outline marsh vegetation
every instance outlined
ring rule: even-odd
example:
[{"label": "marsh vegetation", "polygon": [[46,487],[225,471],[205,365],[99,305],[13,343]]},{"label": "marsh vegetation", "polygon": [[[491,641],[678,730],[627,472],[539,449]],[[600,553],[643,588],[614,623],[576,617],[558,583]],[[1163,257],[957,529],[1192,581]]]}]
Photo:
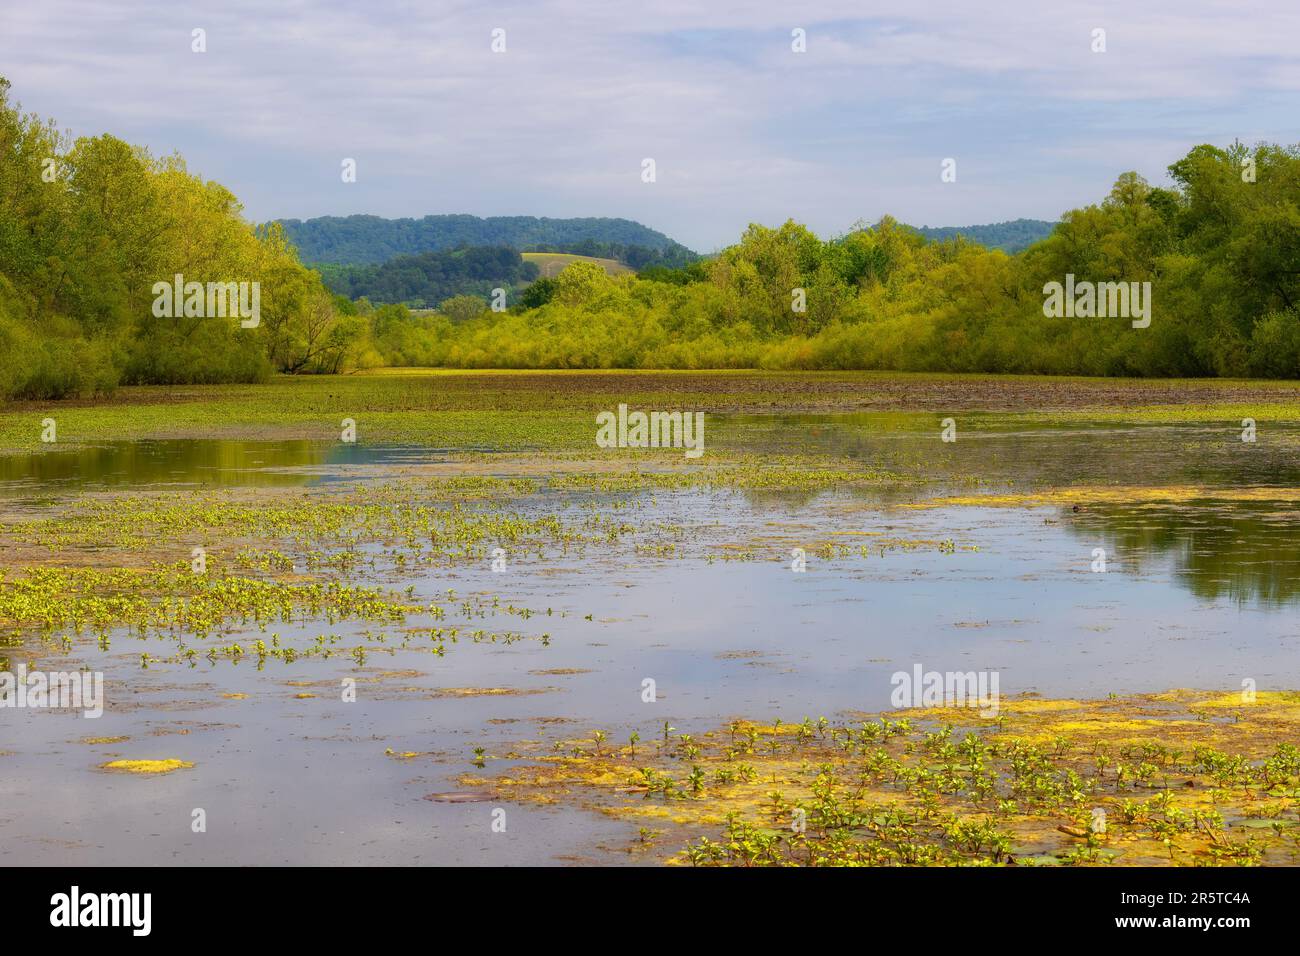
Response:
[{"label": "marsh vegetation", "polygon": [[[1297,764],[1292,673],[1300,485],[1293,385],[1281,383],[1104,381],[846,373],[407,373],[167,390],[127,388],[105,403],[11,407],[0,414],[0,654],[7,665],[105,672],[106,711],[89,736],[78,718],[18,713],[0,760],[18,792],[32,794],[71,777],[101,796],[91,804],[19,800],[5,826],[7,859],[19,861],[63,820],[129,831],[144,806],[168,806],[193,786],[231,794],[214,820],[246,828],[221,843],[166,836],[68,850],[68,860],[142,860],[164,847],[195,863],[303,859],[258,837],[286,831],[312,859],[669,862],[683,864],[1266,864],[1295,862]],[[1003,715],[992,722],[962,711],[889,711],[890,673],[915,662],[1002,673]],[[615,401],[708,409],[708,451],[696,461],[668,449],[598,449],[594,415]],[[252,787],[281,792],[284,806],[248,816]],[[495,837],[482,816],[498,805],[512,813],[508,841]],[[40,443],[42,418],[58,418],[59,443]],[[357,421],[358,442],[340,441],[341,419]],[[1256,419],[1257,441],[1241,441],[1241,418]],[[1098,546],[1110,556],[1106,574],[1089,569]],[[957,441],[941,440],[944,417],[956,418]],[[642,700],[645,676],[657,681],[656,702]],[[1242,697],[1242,678],[1258,681],[1257,698]],[[1107,832],[1088,828],[1100,808]]]}]

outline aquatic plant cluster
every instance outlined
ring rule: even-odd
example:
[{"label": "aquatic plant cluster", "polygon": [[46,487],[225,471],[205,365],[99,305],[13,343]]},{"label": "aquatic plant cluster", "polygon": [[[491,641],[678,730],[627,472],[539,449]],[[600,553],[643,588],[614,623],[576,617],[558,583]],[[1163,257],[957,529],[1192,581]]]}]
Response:
[{"label": "aquatic plant cluster", "polygon": [[[0,573],[0,621],[9,633],[9,646],[21,646],[24,635],[36,636],[49,650],[71,652],[78,638],[93,638],[101,651],[108,651],[118,630],[134,637],[171,639],[176,651],[162,657],[143,653],[140,664],[231,660],[254,659],[260,669],[269,658],[291,663],[301,658],[328,657],[345,652],[362,665],[367,652],[365,643],[344,651],[335,648],[342,637],[320,634],[306,646],[294,646],[273,632],[268,646],[261,638],[195,647],[190,641],[205,642],[231,632],[265,634],[270,627],[320,622],[332,628],[344,622],[378,623],[400,631],[392,646],[409,647],[416,634],[426,637],[437,654],[443,653],[446,644],[460,641],[513,643],[529,636],[517,631],[491,631],[468,623],[472,618],[510,614],[527,619],[533,612],[480,595],[456,604],[453,592],[445,602],[416,603],[376,588],[340,584],[336,582],[286,583],[234,576],[200,575],[177,568],[134,569],[32,568],[11,579]],[[410,616],[442,621],[449,609],[463,623],[417,629],[402,627]],[[388,631],[361,632],[369,643],[387,644]]]},{"label": "aquatic plant cluster", "polygon": [[628,850],[676,864],[761,866],[1062,865],[1243,865],[1300,863],[1300,693],[1261,693],[1246,704],[1239,695],[1175,693],[1089,703],[1028,698],[1005,702],[997,720],[984,720],[965,710],[905,710],[835,725],[823,717],[792,723],[739,720],[703,735],[678,734],[668,723],[648,745],[635,733],[625,747],[604,745],[608,734],[553,742],[551,752],[508,754],[527,762],[488,780],[466,774],[465,786],[493,785],[502,799],[534,803],[575,802],[640,825],[640,835]]},{"label": "aquatic plant cluster", "polygon": [[[766,468],[751,459],[690,471],[647,472],[634,467],[601,474],[571,472],[558,461],[552,474],[540,477],[465,475],[436,478],[379,478],[339,489],[97,493],[63,501],[56,515],[37,510],[0,524],[8,568],[0,570],[0,625],[16,640],[32,631],[52,645],[69,646],[75,637],[88,634],[107,650],[114,629],[176,639],[184,659],[282,658],[328,654],[333,638],[305,647],[230,644],[199,651],[185,643],[251,627],[263,631],[276,624],[353,621],[399,626],[410,617],[442,620],[449,610],[468,622],[483,608],[528,618],[532,611],[477,594],[464,607],[413,600],[411,587],[403,594],[355,581],[400,582],[414,570],[485,562],[496,549],[508,549],[513,559],[581,556],[588,549],[628,541],[632,553],[682,557],[686,528],[655,523],[640,527],[625,516],[645,492],[675,493],[698,489],[825,489],[845,484],[897,480],[900,475],[799,467],[791,459]],[[519,640],[523,634],[448,626],[428,629],[442,648],[442,639]],[[826,560],[850,554],[843,545],[823,544],[815,553]],[[543,489],[565,496],[555,507],[538,504]],[[723,546],[717,555],[726,560],[755,555]],[[872,546],[890,549],[915,543],[881,540]]]},{"label": "aquatic plant cluster", "polygon": [[[289,663],[301,656],[330,655],[338,638],[320,635],[312,645],[295,648],[275,638],[269,648],[260,640],[198,650],[187,642],[284,624],[363,622],[398,628],[411,617],[437,624],[419,630],[441,650],[460,639],[513,642],[527,636],[519,631],[490,631],[473,623],[480,617],[510,615],[526,621],[535,612],[488,594],[415,601],[413,586],[398,594],[383,587],[355,583],[359,577],[397,577],[415,565],[438,566],[483,558],[488,544],[506,543],[517,552],[559,550],[617,539],[624,526],[585,515],[578,527],[549,514],[530,518],[458,501],[444,505],[416,502],[413,484],[377,484],[335,493],[276,492],[237,500],[217,493],[104,495],[73,500],[56,515],[17,520],[0,526],[7,553],[26,562],[0,571],[0,624],[15,646],[24,634],[36,634],[53,646],[70,647],[77,636],[89,636],[107,650],[115,630],[174,639],[180,658],[279,658]],[[444,497],[518,489],[510,482],[454,478],[439,486]],[[138,565],[142,558],[173,551],[179,560]],[[408,644],[415,629],[405,628],[399,641]],[[203,552],[200,568],[190,557],[195,550]],[[106,558],[123,566],[103,568]]]},{"label": "aquatic plant cluster", "polygon": [[[502,542],[522,548],[536,548],[541,541],[559,547],[606,540],[620,529],[616,522],[587,519],[577,528],[550,514],[530,516],[488,508],[476,508],[459,500],[439,504],[466,494],[467,483],[454,479],[449,482],[375,482],[338,492],[291,493],[274,492],[233,500],[229,494],[205,493],[129,495],[82,499],[61,510],[57,516],[7,524],[0,531],[15,542],[48,548],[54,553],[83,547],[113,548],[131,551],[169,546],[188,555],[191,546],[254,544],[259,548],[280,541],[309,567],[329,564],[326,552],[347,551],[355,563],[367,558],[361,550],[373,544],[393,562],[449,562],[482,557],[486,542]],[[512,494],[531,486],[502,482],[493,485],[475,484],[476,489],[501,488]]]}]

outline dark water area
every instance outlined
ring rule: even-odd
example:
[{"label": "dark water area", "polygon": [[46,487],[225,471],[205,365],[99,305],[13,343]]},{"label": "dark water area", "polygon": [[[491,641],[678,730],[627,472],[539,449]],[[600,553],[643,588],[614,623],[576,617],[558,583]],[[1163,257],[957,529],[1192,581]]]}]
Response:
[{"label": "dark water area", "polygon": [[174,485],[184,487],[264,487],[306,485],[338,479],[342,470],[358,466],[398,465],[446,460],[446,452],[412,447],[298,440],[264,441],[229,439],[179,439],[165,440],[118,441],[55,449],[27,455],[0,456],[0,496],[69,491],[90,487],[128,489],[137,486]]}]

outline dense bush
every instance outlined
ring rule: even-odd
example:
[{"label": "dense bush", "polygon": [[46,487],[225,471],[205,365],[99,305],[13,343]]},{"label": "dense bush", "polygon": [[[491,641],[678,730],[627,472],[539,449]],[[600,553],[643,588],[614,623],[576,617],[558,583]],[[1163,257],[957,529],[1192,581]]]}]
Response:
[{"label": "dense bush", "polygon": [[[278,228],[256,230],[242,218],[239,202],[225,188],[190,175],[178,156],[160,160],[109,135],[68,141],[51,123],[23,113],[9,101],[9,84],[0,78],[0,398],[47,399],[108,391],[121,381],[164,383],[259,381],[273,371],[339,371],[365,348],[366,323],[339,316],[318,275],[304,268]],[[242,328],[237,317],[155,317],[155,283],[171,283],[178,273],[187,281],[259,283],[261,322],[256,328]]]}]

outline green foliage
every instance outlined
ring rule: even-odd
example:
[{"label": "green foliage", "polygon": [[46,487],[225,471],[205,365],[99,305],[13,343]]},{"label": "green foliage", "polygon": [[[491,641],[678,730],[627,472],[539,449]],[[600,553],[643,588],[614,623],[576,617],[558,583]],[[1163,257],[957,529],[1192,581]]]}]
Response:
[{"label": "green foliage", "polygon": [[1050,235],[1057,223],[1032,219],[1017,219],[1004,222],[963,227],[917,227],[917,231],[928,240],[940,241],[961,236],[971,242],[1010,253],[1019,252]]},{"label": "green foliage", "polygon": [[[460,367],[869,369],[1117,376],[1300,377],[1300,147],[1198,147],[1170,167],[1174,189],[1153,188],[1135,173],[1123,173],[1102,203],[1067,212],[1048,237],[1014,256],[955,237],[935,242],[887,217],[875,225],[824,241],[791,220],[776,229],[751,224],[736,245],[683,269],[649,268],[639,276],[610,277],[583,262],[522,297],[522,308],[461,323],[426,351],[440,364]],[[1135,329],[1128,317],[1056,318],[1044,316],[1045,285],[1071,276],[1078,282],[1151,283],[1151,324]]]},{"label": "green foliage", "polygon": [[365,364],[370,365],[421,367],[437,365],[439,356],[434,345],[450,331],[449,320],[444,316],[426,317],[415,317],[402,305],[384,305],[374,312],[371,321],[371,338],[375,359]]},{"label": "green foliage", "polygon": [[[241,204],[224,188],[189,174],[179,156],[158,159],[109,135],[69,140],[49,122],[24,114],[9,99],[9,84],[0,78],[0,345],[0,398],[44,399],[105,392],[120,382],[184,383],[261,381],[273,371],[338,371],[352,361],[367,333],[365,321],[341,321],[318,276],[304,268],[278,228],[255,229],[241,217]],[[154,315],[155,283],[171,283],[178,274],[187,282],[259,284],[261,321],[257,328],[242,328],[237,317],[163,317]]]},{"label": "green foliage", "polygon": [[520,307],[527,309],[533,309],[538,308],[550,302],[554,296],[557,285],[555,279],[543,277],[530,284],[523,292],[520,299]]},{"label": "green foliage", "polygon": [[[702,261],[658,233],[624,219],[563,220],[448,216],[393,221],[363,216],[251,227],[230,191],[190,174],[179,157],[156,158],[109,135],[71,141],[50,122],[19,112],[0,79],[0,400],[94,394],[124,383],[260,382],[273,373],[334,373],[382,365],[521,368],[686,368],[848,369],[1154,376],[1300,377],[1300,147],[1198,146],[1171,166],[1172,188],[1153,188],[1134,173],[1124,173],[1101,203],[1067,212],[1047,237],[1014,255],[955,236],[936,241],[889,218],[825,241],[792,220],[776,228],[752,224],[736,244]],[[1054,318],[1043,315],[1045,286],[1071,275],[1079,282],[1151,283],[1151,325],[1135,329],[1127,318]],[[258,282],[261,324],[248,329],[232,318],[154,316],[154,286],[178,275],[195,282]],[[516,248],[569,248],[639,259],[644,273],[612,276],[592,261],[575,262],[553,278],[540,279]],[[508,312],[487,311],[482,297],[498,286],[517,290]],[[381,265],[303,267],[293,243],[312,257],[349,262],[389,259]],[[400,305],[372,306],[375,302],[442,303],[437,315],[416,315]],[[497,248],[442,249],[470,242]]]},{"label": "green foliage", "polygon": [[704,262],[697,260],[682,268],[672,268],[662,265],[653,265],[640,270],[641,278],[678,285],[682,285],[707,279],[708,273]]},{"label": "green foliage", "polygon": [[1252,331],[1249,354],[1250,371],[1253,376],[1272,378],[1300,378],[1300,315],[1294,308],[1270,313],[1256,323]]},{"label": "green foliage", "polygon": [[449,319],[457,322],[466,321],[479,316],[486,311],[486,303],[478,297],[469,295],[461,295],[446,299],[439,306],[439,311]]},{"label": "green foliage", "polygon": [[521,251],[560,251],[601,257],[622,258],[583,250],[584,243],[592,243],[594,248],[634,247],[669,254],[671,262],[690,253],[663,234],[627,219],[607,218],[550,219],[525,216],[479,218],[471,215],[442,215],[394,219],[368,215],[356,215],[345,217],[320,217],[304,221],[293,219],[279,221],[307,263],[378,264],[399,256],[451,250],[468,246],[505,246]]},{"label": "green foliage", "polygon": [[328,287],[333,291],[351,298],[365,297],[375,302],[404,304],[416,308],[430,306],[454,296],[465,295],[487,296],[497,287],[509,289],[521,287],[537,278],[539,270],[535,264],[524,261],[519,252],[505,247],[471,247],[448,252],[430,252],[412,256],[398,256],[378,266],[353,266],[323,265],[318,268]]}]

